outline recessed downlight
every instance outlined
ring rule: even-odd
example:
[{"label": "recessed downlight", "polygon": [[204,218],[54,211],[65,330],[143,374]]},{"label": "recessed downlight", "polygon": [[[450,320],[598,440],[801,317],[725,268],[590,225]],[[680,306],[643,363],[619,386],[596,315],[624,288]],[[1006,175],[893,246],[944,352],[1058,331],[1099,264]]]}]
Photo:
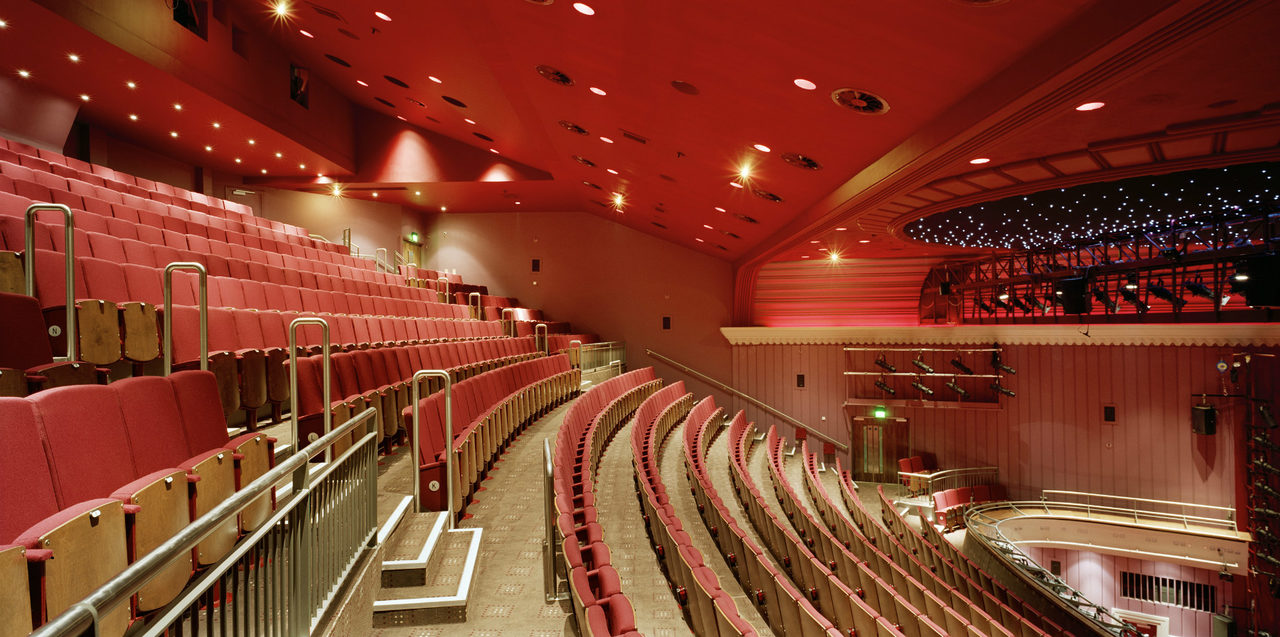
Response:
[{"label": "recessed downlight", "polygon": [[611,168],[607,168],[606,171],[610,174],[614,175],[618,175],[619,174],[617,170]]},{"label": "recessed downlight", "polygon": [[713,208],[718,212],[725,213],[726,209],[722,207],[717,206]]},{"label": "recessed downlight", "polygon": [[796,78],[793,82],[795,86],[805,90],[815,90],[817,87],[815,83],[809,80],[802,78]]},{"label": "recessed downlight", "polygon": [[80,97],[81,101],[87,102],[91,99],[89,95],[87,94],[80,94],[79,99]]},{"label": "recessed downlight", "polygon": [[174,103],[172,108],[176,111],[181,111],[183,108],[182,104],[178,103]]},{"label": "recessed downlight", "polygon": [[771,148],[763,144],[754,144],[753,147],[757,150],[761,152],[765,152],[766,153],[771,152]]},{"label": "recessed downlight", "polygon": [[464,122],[470,124],[470,125],[474,125],[477,123],[473,120],[465,117]]},{"label": "recessed downlight", "polygon": [[536,72],[545,79],[552,82],[566,87],[573,86],[574,82],[572,78],[562,71],[552,66],[539,64],[535,68]]},{"label": "recessed downlight", "polygon": [[250,145],[256,145],[256,140],[251,138],[247,140],[247,143]]},{"label": "recessed downlight", "polygon": [[213,147],[211,145],[207,145],[203,148],[205,148],[206,152],[211,152],[213,151]]},{"label": "recessed downlight", "polygon": [[989,163],[992,159],[985,157],[972,158],[974,159],[969,160],[969,164],[978,165]]},{"label": "recessed downlight", "polygon": [[138,121],[139,118],[137,114],[131,114],[128,116],[131,121]]},{"label": "recessed downlight", "polygon": [[218,122],[212,122],[212,127],[215,129],[220,129],[222,125]]},{"label": "recessed downlight", "polygon": [[500,154],[500,152],[495,148],[489,148],[488,151],[494,154]]},{"label": "recessed downlight", "polygon": [[597,95],[602,96],[607,95],[606,91],[597,87],[589,87],[589,91]]},{"label": "recessed downlight", "polygon": [[356,83],[361,86],[364,87],[368,87],[369,85],[365,81],[361,80],[357,80]]},{"label": "recessed downlight", "polygon": [[871,242],[871,240],[869,239],[861,239],[857,242],[861,244],[866,244]]},{"label": "recessed downlight", "polygon": [[8,24],[6,20],[0,19],[0,28],[7,28]]},{"label": "recessed downlight", "polygon": [[18,69],[17,73],[21,78],[26,79],[30,78],[31,74],[28,70],[22,69]]},{"label": "recessed downlight", "polygon": [[305,37],[310,38],[314,38],[315,36],[306,30],[299,30],[299,34]]},{"label": "recessed downlight", "polygon": [[457,99],[450,96],[445,95],[440,98],[448,103],[456,107],[463,108],[467,108],[466,104],[460,100]]},{"label": "recessed downlight", "polygon": [[276,158],[282,158],[283,156],[282,152],[276,152],[275,155]]},{"label": "recessed downlight", "polygon": [[845,231],[849,228],[845,227],[838,227],[834,229],[841,232]]},{"label": "recessed downlight", "polygon": [[590,6],[582,2],[578,2],[573,4],[574,9],[581,14],[585,15],[590,16],[595,14],[595,10]]},{"label": "recessed downlight", "polygon": [[69,53],[67,57],[70,62],[76,63],[80,62],[81,59],[79,55],[75,53]]},{"label": "recessed downlight", "polygon": [[743,184],[740,183],[736,181],[732,181],[728,183],[731,186],[739,189],[744,188]]},{"label": "recessed downlight", "polygon": [[1075,107],[1075,110],[1084,112],[1097,110],[1104,107],[1106,103],[1099,101],[1095,101],[1093,102],[1087,102]]},{"label": "recessed downlight", "polygon": [[180,134],[176,131],[170,131],[169,135],[173,138],[177,138]]},{"label": "recessed downlight", "polygon": [[390,22],[393,19],[388,15],[381,11],[375,11],[374,14],[376,17],[384,21]]},{"label": "recessed downlight", "polygon": [[276,16],[282,18],[288,15],[289,9],[287,2],[280,0],[273,4],[272,10]]},{"label": "recessed downlight", "polygon": [[263,168],[260,172],[265,175],[266,174],[268,173],[267,169]]},{"label": "recessed downlight", "polygon": [[614,141],[610,138],[604,136],[600,136],[602,137],[599,137],[600,141],[610,144],[614,143]]},{"label": "recessed downlight", "polygon": [[136,82],[131,81],[127,81],[126,83],[126,87],[132,90],[137,88],[137,86]]},{"label": "recessed downlight", "polygon": [[234,163],[239,164],[243,163],[242,162],[242,159],[238,157],[236,158],[234,158]]},{"label": "recessed downlight", "polygon": [[429,75],[428,78],[431,82],[439,84],[443,83],[442,82],[442,80],[435,76],[433,76]]}]

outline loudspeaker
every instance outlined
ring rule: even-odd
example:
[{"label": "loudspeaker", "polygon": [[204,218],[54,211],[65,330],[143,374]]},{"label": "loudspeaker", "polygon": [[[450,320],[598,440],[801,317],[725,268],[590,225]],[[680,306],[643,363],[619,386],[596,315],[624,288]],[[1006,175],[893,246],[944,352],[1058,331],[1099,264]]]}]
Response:
[{"label": "loudspeaker", "polygon": [[1236,285],[1241,288],[1247,304],[1251,307],[1280,307],[1280,254],[1256,254],[1246,258],[1241,262],[1237,264],[1237,272],[1247,273],[1247,280],[1239,281]]},{"label": "loudspeaker", "polygon": [[1201,435],[1214,435],[1216,432],[1216,409],[1211,405],[1200,404],[1192,406],[1192,421],[1193,433]]},{"label": "loudspeaker", "polygon": [[1092,300],[1089,294],[1087,278],[1082,277],[1060,279],[1055,284],[1055,294],[1060,302],[1064,314],[1090,314],[1092,309]]}]

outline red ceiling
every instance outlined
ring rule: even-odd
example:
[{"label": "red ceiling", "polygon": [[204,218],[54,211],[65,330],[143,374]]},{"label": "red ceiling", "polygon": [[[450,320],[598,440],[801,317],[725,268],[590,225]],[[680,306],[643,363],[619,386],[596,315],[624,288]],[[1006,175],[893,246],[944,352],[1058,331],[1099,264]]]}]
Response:
[{"label": "red ceiling", "polygon": [[[1280,88],[1259,78],[1280,76],[1280,55],[1266,29],[1280,21],[1276,3],[1134,0],[1121,5],[1087,0],[980,2],[957,0],[879,3],[819,2],[791,12],[772,2],[590,2],[596,15],[582,15],[568,2],[290,1],[287,18],[277,19],[263,0],[235,0],[204,48],[187,45],[161,5],[121,9],[82,0],[14,0],[0,8],[5,72],[28,69],[34,86],[73,99],[86,92],[85,117],[146,146],[224,171],[284,187],[316,188],[317,172],[347,184],[347,195],[457,211],[582,209],[738,264],[823,257],[820,246],[858,257],[947,255],[955,250],[907,242],[893,230],[926,207],[966,191],[998,194],[1002,167],[1025,160],[1079,151],[1099,142],[1162,131],[1171,124],[1218,116],[1273,116]],[[251,34],[247,87],[274,86],[284,59],[309,67],[313,76],[312,107],[302,111],[272,95],[256,95],[223,69],[243,69],[243,60],[222,56],[229,23]],[[829,93],[844,86],[882,95],[891,109],[883,115],[863,115],[834,104]],[[394,165],[407,134],[442,170],[403,171]],[[781,196],[777,204],[730,185],[743,162],[754,165],[750,185]],[[823,164],[817,171],[792,167],[779,158],[785,152],[803,153]],[[556,85],[534,71],[542,63],[571,76],[572,87]],[[1080,114],[1071,107],[1095,99],[1108,102],[1103,110]],[[602,204],[616,191],[626,197],[620,212]],[[675,91],[673,79],[697,85],[698,96]],[[565,119],[591,131],[582,137],[562,128]],[[1146,160],[1154,173],[1165,156],[1153,151]],[[981,169],[966,162],[977,155],[993,158]],[[946,190],[924,188],[964,174]],[[817,90],[798,89],[795,78],[808,78]],[[82,62],[67,61],[71,49],[81,49]],[[345,59],[350,69],[331,62],[325,53]],[[467,104],[463,109],[442,100],[447,95]],[[49,41],[76,43],[51,49]]]}]

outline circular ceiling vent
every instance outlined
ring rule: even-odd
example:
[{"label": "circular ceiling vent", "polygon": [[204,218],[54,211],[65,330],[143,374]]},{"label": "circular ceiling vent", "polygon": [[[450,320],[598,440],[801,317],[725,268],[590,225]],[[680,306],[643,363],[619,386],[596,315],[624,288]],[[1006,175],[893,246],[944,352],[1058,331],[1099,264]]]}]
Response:
[{"label": "circular ceiling vent", "polygon": [[440,120],[431,116],[426,116],[426,119],[434,123],[440,124]]},{"label": "circular ceiling vent", "polygon": [[671,86],[676,90],[684,94],[694,96],[699,95],[700,91],[696,86],[688,82],[679,80],[671,81]]},{"label": "circular ceiling vent", "polygon": [[596,163],[589,159],[579,155],[573,155],[572,158],[578,163],[583,166],[587,167],[592,168],[596,167]]},{"label": "circular ceiling vent", "polygon": [[325,56],[327,58],[331,61],[344,67],[351,68],[351,64],[345,60],[341,58],[331,54],[326,53]]},{"label": "circular ceiling vent", "polygon": [[356,40],[361,39],[357,35],[346,29],[341,27],[337,29],[339,33],[351,39]]},{"label": "circular ceiling vent", "polygon": [[386,99],[381,97],[375,97],[376,101],[377,101],[386,106],[392,108],[396,107],[393,103]]},{"label": "circular ceiling vent", "polygon": [[741,239],[741,236],[737,234],[730,231],[726,231],[722,230],[722,234],[731,238],[736,239]]},{"label": "circular ceiling vent", "polygon": [[810,157],[801,154],[793,153],[785,153],[780,156],[784,162],[795,167],[810,170],[819,170],[823,167],[819,162]]},{"label": "circular ceiling vent", "polygon": [[663,229],[667,229],[667,226],[659,222],[655,221],[651,221],[651,224],[659,228]]},{"label": "circular ceiling vent", "polygon": [[393,76],[388,75],[384,75],[384,79],[393,84],[406,89],[411,88],[408,84],[401,80]]},{"label": "circular ceiling vent", "polygon": [[665,174],[659,174],[658,176],[662,179],[671,182],[676,182],[675,178],[669,175]]},{"label": "circular ceiling vent", "polygon": [[659,213],[665,213],[667,212],[665,208],[664,208],[662,204],[659,204],[654,206],[655,211]]},{"label": "circular ceiling vent", "polygon": [[1008,0],[951,0],[955,3],[970,6],[977,6],[982,7],[999,5],[1008,2]]},{"label": "circular ceiling vent", "polygon": [[413,98],[406,98],[409,102],[419,107],[424,108],[426,107],[426,104],[420,101]]},{"label": "circular ceiling vent", "polygon": [[495,140],[493,138],[485,134],[477,132],[473,132],[473,135],[485,141],[492,142]]},{"label": "circular ceiling vent", "polygon": [[758,220],[752,217],[743,214],[733,213],[734,217],[744,222],[752,224],[757,224],[760,222]]},{"label": "circular ceiling vent", "polygon": [[525,0],[532,4],[538,5],[542,5],[544,6],[553,4],[554,0]]},{"label": "circular ceiling vent", "polygon": [[832,92],[831,96],[834,102],[839,105],[863,114],[876,115],[887,113],[890,109],[888,102],[883,98],[870,92],[853,88],[841,88]]},{"label": "circular ceiling vent", "polygon": [[568,131],[580,135],[589,135],[589,132],[584,128],[572,122],[565,120],[559,120],[559,125]]},{"label": "circular ceiling vent", "polygon": [[553,67],[546,65],[539,65],[535,67],[539,75],[552,82],[566,87],[575,85],[573,79],[563,72]]},{"label": "circular ceiling vent", "polygon": [[602,190],[601,186],[591,182],[587,181],[583,181],[582,184],[590,188],[598,190]]},{"label": "circular ceiling vent", "polygon": [[721,250],[724,251],[728,251],[728,248],[723,245],[717,244],[716,247]]},{"label": "circular ceiling vent", "polygon": [[467,108],[467,105],[462,101],[447,95],[440,96],[441,98],[448,103],[454,106],[461,108]]},{"label": "circular ceiling vent", "polygon": [[759,188],[752,188],[751,190],[754,195],[763,199],[776,203],[780,203],[784,200],[779,195]]}]

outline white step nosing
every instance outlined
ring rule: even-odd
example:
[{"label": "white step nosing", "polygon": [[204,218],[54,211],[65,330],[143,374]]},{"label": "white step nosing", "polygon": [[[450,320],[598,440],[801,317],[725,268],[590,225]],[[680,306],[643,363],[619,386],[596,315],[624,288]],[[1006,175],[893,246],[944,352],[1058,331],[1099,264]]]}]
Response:
[{"label": "white step nosing", "polygon": [[412,504],[413,500],[413,496],[404,496],[395,508],[387,520],[379,530],[377,536],[377,545],[381,546],[398,527],[404,516],[407,510]]},{"label": "white step nosing", "polygon": [[380,612],[440,608],[465,607],[474,588],[476,565],[478,561],[482,529],[478,528],[452,529],[450,533],[471,533],[472,535],[463,569],[456,592],[452,595],[432,597],[380,600],[373,601],[373,612]]},{"label": "white step nosing", "polygon": [[437,512],[436,519],[426,540],[417,558],[406,560],[385,560],[382,564],[382,571],[391,571],[425,569],[434,548],[443,534],[447,512]]}]

